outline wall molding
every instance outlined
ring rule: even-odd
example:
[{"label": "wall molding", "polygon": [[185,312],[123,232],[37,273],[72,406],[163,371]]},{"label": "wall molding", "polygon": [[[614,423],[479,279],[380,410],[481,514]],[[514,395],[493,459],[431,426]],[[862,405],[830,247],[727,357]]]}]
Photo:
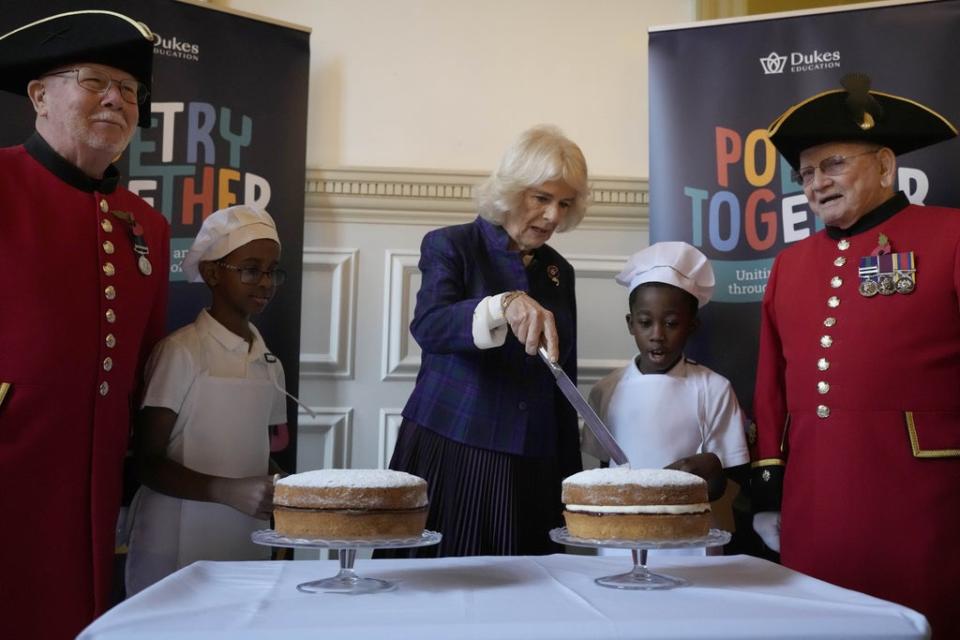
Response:
[{"label": "wall molding", "polygon": [[[317,416],[311,416],[301,408],[298,415],[297,442],[297,471],[304,471],[322,468],[348,468],[351,458],[351,449],[354,414],[354,409],[349,407],[310,407]],[[322,455],[315,454],[322,451]]]},{"label": "wall molding", "polygon": [[[576,254],[566,256],[576,272],[577,284],[578,289],[589,285],[585,284],[590,280],[611,281],[622,269],[629,256]],[[614,370],[627,364],[630,360],[599,358],[590,358],[578,353],[578,384],[593,384]]]},{"label": "wall molding", "polygon": [[399,430],[403,418],[402,413],[402,408],[381,408],[379,412],[378,435],[378,460],[379,468],[387,469],[396,443]]},{"label": "wall molding", "polygon": [[416,345],[409,330],[414,310],[409,303],[412,292],[412,280],[418,273],[419,252],[388,250],[385,255],[383,337],[383,347],[381,377],[382,381],[395,380],[414,380],[421,364],[421,354],[411,348]]},{"label": "wall molding", "polygon": [[[321,353],[301,352],[301,377],[353,378],[354,346],[354,312],[356,301],[358,250],[349,248],[324,248],[307,246],[303,251],[303,263],[304,281],[311,277],[311,272],[330,272],[331,286],[328,350]],[[309,326],[304,324],[301,333],[309,332]]]},{"label": "wall molding", "polygon": [[[305,211],[307,221],[325,222],[440,226],[465,222],[475,217],[472,188],[489,174],[473,171],[450,171],[419,169],[349,168],[316,168],[307,170],[305,184]],[[649,230],[649,180],[637,178],[595,177],[590,181],[594,199],[579,229]]]}]

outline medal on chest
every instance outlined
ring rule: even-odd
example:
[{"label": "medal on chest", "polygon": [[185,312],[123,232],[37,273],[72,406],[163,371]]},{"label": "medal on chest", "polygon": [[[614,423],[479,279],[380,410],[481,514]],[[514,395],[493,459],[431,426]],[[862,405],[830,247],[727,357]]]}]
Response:
[{"label": "medal on chest", "polygon": [[110,213],[117,218],[124,222],[129,234],[134,252],[137,257],[137,265],[140,272],[145,276],[150,276],[152,273],[152,264],[149,258],[149,248],[147,245],[143,228],[136,220],[132,212],[127,212],[118,210],[114,210]]},{"label": "medal on chest", "polygon": [[916,286],[916,260],[913,252],[893,252],[890,242],[886,235],[881,233],[878,239],[878,244],[871,254],[860,259],[859,272],[859,293],[865,297],[872,297],[878,294],[886,296],[896,294],[911,294]]}]

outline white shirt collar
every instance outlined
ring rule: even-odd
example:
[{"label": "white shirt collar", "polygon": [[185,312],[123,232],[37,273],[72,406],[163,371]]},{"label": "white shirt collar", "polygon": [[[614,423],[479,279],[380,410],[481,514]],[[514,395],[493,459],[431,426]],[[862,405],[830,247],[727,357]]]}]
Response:
[{"label": "white shirt collar", "polygon": [[220,343],[228,351],[246,354],[248,361],[252,361],[262,358],[267,351],[266,346],[258,330],[252,323],[248,323],[253,336],[253,343],[249,346],[243,338],[229,330],[211,315],[207,309],[202,309],[197,317],[196,324],[199,331],[207,333]]},{"label": "white shirt collar", "polygon": [[681,378],[686,377],[687,369],[687,361],[685,356],[682,356],[671,369],[663,373],[657,374],[645,374],[640,370],[635,356],[631,361],[631,364],[636,374],[643,376],[644,375],[665,375],[671,377]]}]

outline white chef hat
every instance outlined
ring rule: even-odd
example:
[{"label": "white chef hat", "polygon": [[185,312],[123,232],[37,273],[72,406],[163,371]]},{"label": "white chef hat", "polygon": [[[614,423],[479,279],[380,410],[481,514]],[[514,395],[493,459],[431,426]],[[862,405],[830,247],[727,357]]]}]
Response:
[{"label": "white chef hat", "polygon": [[270,239],[280,244],[274,220],[266,210],[246,205],[238,205],[216,211],[205,219],[191,247],[180,265],[189,282],[203,282],[198,266],[201,261],[212,261],[222,258],[241,246],[258,239]]},{"label": "white chef hat", "polygon": [[710,262],[704,254],[687,242],[672,241],[656,243],[632,255],[628,260],[624,268],[615,278],[618,283],[627,287],[631,293],[639,285],[650,282],[658,282],[675,286],[693,295],[698,301],[698,306],[702,307],[710,300],[715,284],[714,273]]}]

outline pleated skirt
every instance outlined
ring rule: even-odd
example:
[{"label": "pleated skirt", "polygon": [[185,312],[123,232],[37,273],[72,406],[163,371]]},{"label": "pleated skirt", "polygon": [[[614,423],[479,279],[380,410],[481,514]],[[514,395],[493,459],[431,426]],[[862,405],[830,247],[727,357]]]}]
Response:
[{"label": "pleated skirt", "polygon": [[490,555],[541,555],[561,552],[563,548],[549,539],[549,529],[562,526],[561,477],[560,466],[556,458],[526,457],[477,448],[453,441],[404,418],[389,468],[423,477],[428,483],[429,511],[426,529],[443,533],[442,541],[436,546],[376,553],[374,557],[424,557]]}]

